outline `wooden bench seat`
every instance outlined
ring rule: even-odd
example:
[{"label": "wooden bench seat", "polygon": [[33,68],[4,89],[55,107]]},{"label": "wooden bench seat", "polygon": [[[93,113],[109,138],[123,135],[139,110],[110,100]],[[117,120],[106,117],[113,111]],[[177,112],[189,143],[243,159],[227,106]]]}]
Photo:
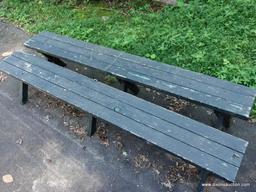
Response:
[{"label": "wooden bench seat", "polygon": [[22,102],[26,103],[28,96],[28,85],[32,86],[38,89],[77,107],[78,108],[91,114],[91,125],[88,130],[89,134],[93,134],[96,127],[96,118],[102,119],[152,143],[189,162],[232,182],[234,181],[246,150],[248,142],[238,138],[176,113],[111,87],[102,83],[98,82],[72,71],[49,62],[39,57],[25,53],[17,52],[0,62],[0,71],[10,75],[17,79],[22,81]]},{"label": "wooden bench seat", "polygon": [[236,116],[242,118],[249,118],[256,94],[256,90],[251,88],[236,84],[198,73],[190,71],[173,66],[154,61],[148,59],[112,49],[73,39],[68,37],[46,32],[42,32],[28,40],[25,44],[25,46],[36,50],[50,57],[63,59],[106,72],[115,76],[125,81],[153,88],[195,103],[200,104],[215,110],[216,114],[220,119],[222,125],[228,127],[230,116]]}]

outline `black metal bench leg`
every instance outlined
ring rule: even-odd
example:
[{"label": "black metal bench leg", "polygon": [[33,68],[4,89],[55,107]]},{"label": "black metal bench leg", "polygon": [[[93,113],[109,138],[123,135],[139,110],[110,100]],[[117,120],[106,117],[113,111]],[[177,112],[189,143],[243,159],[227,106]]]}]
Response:
[{"label": "black metal bench leg", "polygon": [[123,84],[123,90],[124,92],[128,92],[128,88],[132,93],[133,95],[137,95],[139,92],[139,88],[136,84],[132,83],[129,82],[124,80],[118,79],[121,84]]},{"label": "black metal bench leg", "polygon": [[136,84],[128,82],[125,82],[125,83],[127,87],[127,89],[129,89],[132,93],[133,95],[137,95],[138,94],[140,90],[138,86]]},{"label": "black metal bench leg", "polygon": [[119,83],[123,86],[123,90],[124,92],[128,92],[128,82],[120,79],[118,79]]},{"label": "black metal bench leg", "polygon": [[96,118],[94,117],[90,114],[89,117],[89,121],[88,126],[87,135],[91,137],[96,131]]},{"label": "black metal bench leg", "polygon": [[123,82],[123,91],[126,92],[128,91],[128,86],[126,82]]},{"label": "black metal bench leg", "polygon": [[205,170],[201,170],[200,175],[200,180],[197,188],[197,192],[203,192],[204,190],[204,185],[206,182],[209,175],[209,172]]},{"label": "black metal bench leg", "polygon": [[26,83],[22,82],[21,87],[20,93],[21,91],[20,95],[21,93],[21,104],[23,105],[27,103],[28,99],[28,85]]},{"label": "black metal bench leg", "polygon": [[65,63],[61,60],[58,58],[45,54],[43,54],[47,59],[49,62],[52,62],[60,66],[65,67],[66,67],[66,63]]},{"label": "black metal bench leg", "polygon": [[217,111],[214,111],[215,114],[217,118],[217,121],[216,128],[220,130],[225,131],[230,127],[231,117],[230,115],[224,114]]}]

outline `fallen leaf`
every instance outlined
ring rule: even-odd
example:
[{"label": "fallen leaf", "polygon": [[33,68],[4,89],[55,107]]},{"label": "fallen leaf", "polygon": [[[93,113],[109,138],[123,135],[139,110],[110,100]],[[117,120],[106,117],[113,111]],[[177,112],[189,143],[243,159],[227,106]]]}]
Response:
[{"label": "fallen leaf", "polygon": [[194,169],[197,168],[193,165],[189,164],[189,169]]},{"label": "fallen leaf", "polygon": [[122,153],[124,157],[125,155],[125,157],[129,155],[126,153],[128,152],[124,151]]},{"label": "fallen leaf", "polygon": [[16,144],[17,144],[21,145],[23,142],[22,138],[20,138],[16,140]]},{"label": "fallen leaf", "polygon": [[151,166],[151,162],[150,161],[145,155],[140,154],[134,158],[135,166],[137,168],[149,168]]},{"label": "fallen leaf", "polygon": [[116,147],[120,150],[123,148],[123,144],[121,142],[117,141],[116,143]]},{"label": "fallen leaf", "polygon": [[173,188],[173,184],[169,181],[164,182],[160,183],[167,188],[172,189]]},{"label": "fallen leaf", "polygon": [[157,169],[153,169],[153,170],[158,176],[160,173],[161,172]]},{"label": "fallen leaf", "polygon": [[7,79],[7,75],[3,74],[5,73],[0,72],[0,82],[2,82],[6,80]]},{"label": "fallen leaf", "polygon": [[5,174],[2,178],[3,182],[6,183],[12,183],[13,182],[13,178],[12,175],[8,174],[6,176]]},{"label": "fallen leaf", "polygon": [[206,111],[208,115],[212,115],[213,112],[208,110]]},{"label": "fallen leaf", "polygon": [[68,126],[70,124],[66,121],[64,121],[64,126]]},{"label": "fallen leaf", "polygon": [[100,142],[100,143],[106,146],[109,146],[109,142],[107,138],[105,139],[103,141],[103,138]]},{"label": "fallen leaf", "polygon": [[1,54],[3,55],[1,56],[6,57],[12,54],[13,52],[12,51],[8,51]]},{"label": "fallen leaf", "polygon": [[49,121],[50,118],[49,115],[47,115],[43,118],[47,121]]}]

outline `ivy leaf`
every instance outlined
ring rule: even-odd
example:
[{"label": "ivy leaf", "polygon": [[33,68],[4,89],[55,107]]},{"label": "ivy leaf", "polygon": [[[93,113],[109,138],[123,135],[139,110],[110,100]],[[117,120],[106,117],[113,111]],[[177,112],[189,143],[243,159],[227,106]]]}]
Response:
[{"label": "ivy leaf", "polygon": [[152,59],[156,59],[156,54],[151,54],[150,57]]}]

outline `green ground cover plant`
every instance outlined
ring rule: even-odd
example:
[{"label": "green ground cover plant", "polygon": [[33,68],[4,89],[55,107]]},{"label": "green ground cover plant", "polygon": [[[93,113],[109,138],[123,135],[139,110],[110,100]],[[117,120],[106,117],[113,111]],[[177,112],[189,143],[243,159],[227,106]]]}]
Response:
[{"label": "green ground cover plant", "polygon": [[30,1],[22,0],[3,0],[0,3],[0,18],[6,19],[19,25],[31,33],[37,33],[41,31],[50,31],[70,36],[82,40],[102,45],[145,57],[184,68],[231,81],[237,83],[256,88],[256,4],[255,0],[235,0],[231,1],[221,0],[199,0],[189,1],[188,5],[179,0],[177,6],[166,6],[157,10],[147,1],[134,1],[122,4],[129,5],[124,9],[119,7],[120,3],[115,6],[110,7],[107,1],[81,1],[61,1],[55,0],[51,2],[43,0],[34,0]]}]

